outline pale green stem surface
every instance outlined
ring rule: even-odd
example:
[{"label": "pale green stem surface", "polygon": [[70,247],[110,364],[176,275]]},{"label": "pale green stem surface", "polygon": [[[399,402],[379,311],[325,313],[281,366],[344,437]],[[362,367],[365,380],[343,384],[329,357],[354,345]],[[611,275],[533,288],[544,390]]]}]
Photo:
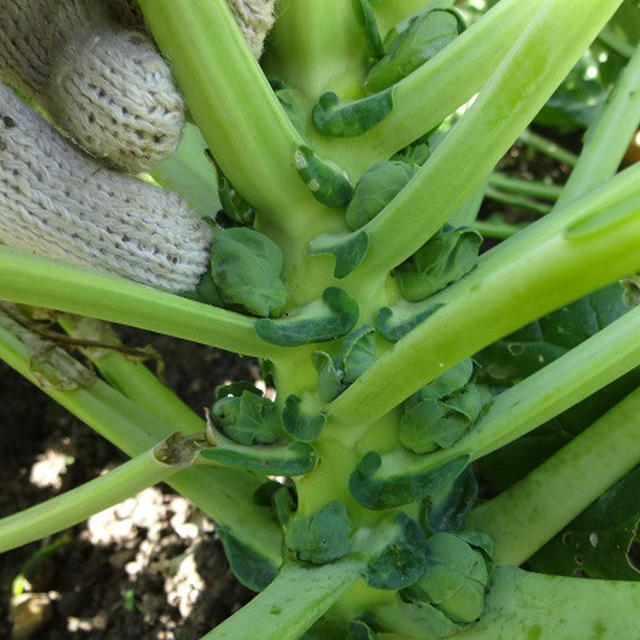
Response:
[{"label": "pale green stem surface", "polygon": [[0,553],[56,533],[72,526],[105,509],[114,505],[146,488],[163,480],[179,470],[180,466],[165,464],[159,461],[152,448],[115,469],[76,488],[13,515],[0,519]]},{"label": "pale green stem surface", "polygon": [[560,357],[519,383],[498,395],[490,407],[467,436],[457,443],[456,447],[471,453],[473,459],[481,457],[518,438],[594,393],[640,364],[640,308],[635,308]]},{"label": "pale green stem surface", "polygon": [[150,330],[243,354],[272,358],[277,351],[275,347],[259,338],[254,329],[254,319],[240,314],[146,287],[120,278],[38,257],[28,252],[0,246],[0,299],[59,310]]},{"label": "pale green stem surface", "polygon": [[556,143],[544,137],[529,130],[525,130],[519,137],[519,141],[535,149],[553,159],[559,162],[574,167],[577,163],[578,159],[577,155],[563,148]]},{"label": "pale green stem surface", "polygon": [[492,587],[488,594],[485,612],[479,621],[456,634],[454,638],[462,640],[640,640],[640,583],[634,582],[595,580],[544,575],[526,572],[512,567],[499,567],[494,572]]},{"label": "pale green stem surface", "polygon": [[[101,380],[95,379],[89,388],[80,387],[67,391],[60,391],[49,387],[45,389],[34,376],[30,368],[30,354],[25,345],[3,324],[0,328],[0,358],[89,426],[130,456],[139,455],[173,433],[177,428],[147,412]],[[267,510],[256,507],[253,498],[254,492],[263,481],[261,477],[231,469],[207,467],[185,469],[170,479],[169,484],[192,501],[217,523],[231,529],[236,537],[277,566],[281,560],[281,531]],[[255,531],[260,531],[262,535],[255,537]]]},{"label": "pale green stem surface", "polygon": [[200,640],[254,640],[258,637],[262,640],[296,640],[322,615],[332,606],[347,589],[353,585],[363,572],[366,564],[363,560],[348,557],[327,564],[316,566],[285,565],[274,581],[263,591],[241,609]]},{"label": "pale green stem surface", "polygon": [[474,509],[467,521],[467,526],[484,531],[492,536],[495,547],[494,559],[499,563],[519,565],[532,555],[598,497],[640,462],[640,390],[635,390],[598,420],[524,478],[498,496]]},{"label": "pale green stem surface", "polygon": [[365,273],[371,277],[397,266],[416,251],[455,211],[469,194],[487,178],[495,164],[536,114],[619,4],[621,0],[546,0],[517,42],[488,82],[473,105],[456,124],[421,170],[384,210],[362,229],[370,234],[371,245],[367,255],[351,277]]},{"label": "pale green stem surface", "polygon": [[[483,86],[502,61],[542,4],[542,0],[503,0],[434,57],[395,85],[393,92],[394,106],[390,114],[380,123],[362,135],[349,140],[349,145],[338,139],[318,136],[314,140],[317,148],[343,164],[352,176],[357,177],[375,162],[386,159],[438,125],[449,115],[475,95]],[[494,37],[498,31],[501,37]]]},{"label": "pale green stem surface", "polygon": [[[88,348],[83,350],[110,385],[157,419],[172,426],[174,430],[186,434],[204,432],[205,422],[193,411],[172,391],[164,384],[142,363],[133,361],[115,350]],[[78,323],[73,317],[62,316],[57,319],[59,324],[72,338],[101,340],[101,332],[97,327],[92,333],[88,333],[85,322]],[[117,346],[121,344],[114,331],[109,337],[111,343]]]},{"label": "pale green stem surface", "polygon": [[640,123],[640,45],[626,67],[620,75],[614,88],[602,110],[585,134],[583,150],[556,205],[556,211],[569,202],[596,187],[616,173],[630,142]]},{"label": "pale green stem surface", "polygon": [[[508,261],[499,261],[495,269],[489,262],[486,269],[477,268],[469,277],[433,299],[433,304],[445,303],[401,339],[329,406],[329,413],[338,424],[349,424],[350,416],[357,415],[360,424],[366,424],[380,417],[422,386],[440,375],[449,368],[492,342],[556,308],[631,272],[640,267],[640,256],[636,250],[640,239],[640,205],[632,197],[629,209],[617,218],[617,211],[582,216],[583,233],[579,233],[580,223],[561,219],[567,226],[534,246],[528,244],[526,252],[510,256]],[[389,385],[388,380],[407,380],[402,388]],[[589,232],[584,225],[595,225]]]},{"label": "pale green stem surface", "polygon": [[225,0],[203,0],[191,3],[177,3],[173,0],[139,0],[147,24],[160,48],[170,62],[173,74],[186,99],[190,112],[201,131],[211,152],[234,187],[272,223],[288,231],[294,237],[310,216],[319,213],[332,214],[316,202],[298,174],[294,164],[294,151],[303,141],[278,101],[259,65],[251,53]]}]

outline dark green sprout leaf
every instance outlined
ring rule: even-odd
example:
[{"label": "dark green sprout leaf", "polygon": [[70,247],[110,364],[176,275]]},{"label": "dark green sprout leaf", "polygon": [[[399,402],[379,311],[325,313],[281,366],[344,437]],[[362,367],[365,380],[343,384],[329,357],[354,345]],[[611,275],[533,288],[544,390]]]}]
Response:
[{"label": "dark green sprout leaf", "polygon": [[318,392],[320,399],[325,402],[329,402],[339,395],[346,387],[342,382],[343,372],[336,369],[333,359],[328,353],[321,351],[314,351],[312,354],[312,362],[314,367],[318,373]]},{"label": "dark green sprout leaf", "polygon": [[304,104],[298,92],[279,80],[271,80],[271,84],[275,94],[286,113],[289,119],[302,138],[306,139],[307,115]]},{"label": "dark green sprout leaf", "polygon": [[463,277],[476,266],[479,250],[483,237],[475,230],[465,227],[455,229],[446,225],[414,254],[393,272],[398,280],[402,294],[408,300],[416,302],[424,299]]},{"label": "dark green sprout leaf", "polygon": [[283,255],[281,250],[271,239],[256,231],[246,228],[215,229],[211,248],[211,275],[223,301],[232,306],[237,306],[251,314],[263,317],[277,314],[285,304],[287,297],[286,287],[280,278],[283,264]]},{"label": "dark green sprout leaf", "polygon": [[350,621],[348,640],[377,640],[377,637],[370,627],[364,622],[360,620]]},{"label": "dark green sprout leaf", "polygon": [[375,329],[370,325],[365,325],[352,332],[345,337],[341,351],[336,358],[336,364],[343,373],[343,381],[347,384],[351,384],[367,370],[375,361]]},{"label": "dark green sprout leaf", "polygon": [[469,513],[476,503],[478,495],[478,485],[472,469],[468,467],[449,485],[445,485],[433,492],[429,499],[429,503],[426,512],[426,523],[431,532],[445,531],[453,531],[461,529]]},{"label": "dark green sprout leaf", "polygon": [[398,35],[390,46],[387,54],[375,65],[370,70],[365,83],[369,92],[378,92],[398,82],[433,57],[455,39],[461,31],[459,17],[453,11],[443,10],[436,10],[417,16],[412,19],[407,29]]},{"label": "dark green sprout leaf", "polygon": [[354,270],[362,261],[366,255],[370,244],[370,238],[367,232],[363,230],[357,233],[337,234],[323,234],[313,239],[309,244],[307,255],[333,254],[335,261],[335,267],[334,276],[337,278],[344,278]]},{"label": "dark green sprout leaf", "polygon": [[631,564],[628,555],[632,544],[637,535],[640,518],[640,467],[636,467],[583,512],[530,559],[531,569],[547,573],[565,575],[586,575],[592,578],[615,580],[640,580],[640,570]]},{"label": "dark green sprout leaf", "polygon": [[340,105],[338,96],[332,92],[324,93],[319,99],[312,112],[312,119],[315,126],[318,130],[326,135],[337,137],[353,137],[361,135],[375,126],[388,116],[393,107],[393,101],[392,88],[349,103]]},{"label": "dark green sprout leaf", "polygon": [[276,404],[252,391],[245,390],[238,396],[229,396],[220,398],[212,407],[211,417],[216,427],[235,442],[242,445],[265,444],[272,444],[282,439],[283,433]]},{"label": "dark green sprout leaf", "polygon": [[336,287],[329,287],[323,293],[322,300],[315,301],[306,306],[295,314],[278,320],[262,319],[258,320],[255,325],[256,331],[261,338],[268,342],[284,346],[296,346],[329,341],[346,335],[355,325],[359,316],[359,304],[342,290]]},{"label": "dark green sprout leaf", "polygon": [[366,576],[368,585],[374,588],[396,590],[405,588],[417,581],[425,570],[425,536],[417,522],[402,512],[396,516],[390,541],[378,555],[368,564]]},{"label": "dark green sprout leaf", "polygon": [[372,50],[375,57],[380,58],[385,55],[385,49],[379,32],[375,14],[369,0],[355,0],[355,6],[363,26]]},{"label": "dark green sprout leaf", "polygon": [[296,395],[289,395],[286,400],[282,416],[282,420],[284,428],[291,436],[297,440],[308,442],[315,440],[319,435],[325,423],[326,418],[325,414],[321,412],[310,415],[303,412],[302,407],[302,399]]},{"label": "dark green sprout leaf", "polygon": [[230,567],[237,580],[250,589],[257,592],[261,591],[267,587],[277,575],[279,568],[268,559],[259,554],[256,550],[249,547],[238,540],[227,527],[217,526],[216,531],[222,543]]},{"label": "dark green sprout leaf", "polygon": [[483,408],[483,397],[475,384],[469,383],[473,370],[473,362],[468,358],[454,367],[438,378],[415,393],[403,403],[400,420],[400,440],[404,446],[416,453],[424,453],[451,446],[470,430]]},{"label": "dark green sprout leaf", "polygon": [[440,640],[454,636],[460,630],[460,626],[449,619],[437,608],[427,603],[417,602],[404,602],[399,595],[395,602],[377,607],[372,611],[376,625],[399,636],[390,636],[410,640]]},{"label": "dark green sprout leaf", "polygon": [[296,518],[290,524],[285,535],[285,545],[294,552],[300,560],[317,564],[323,564],[341,558],[349,552],[351,541],[351,521],[344,506],[339,501],[332,501],[309,516]]},{"label": "dark green sprout leaf", "polygon": [[303,475],[312,470],[316,463],[316,456],[314,451],[308,444],[300,442],[293,442],[287,445],[275,446],[258,445],[250,446],[239,445],[218,432],[213,425],[209,425],[210,429],[217,444],[213,447],[202,449],[200,453],[201,457],[219,465],[242,469],[268,475],[294,476]]},{"label": "dark green sprout leaf", "polygon": [[361,459],[349,480],[349,487],[352,494],[360,504],[370,509],[377,510],[398,506],[427,498],[441,486],[449,484],[462,472],[469,462],[469,455],[461,455],[445,462],[435,468],[431,468],[428,461],[421,456],[416,456],[407,452],[396,452],[381,457],[379,453],[371,451]]},{"label": "dark green sprout leaf", "polygon": [[296,149],[294,160],[296,169],[310,191],[317,200],[328,207],[341,208],[347,206],[353,196],[353,187],[345,171],[336,164],[322,158],[309,147],[302,145]]},{"label": "dark green sprout leaf", "polygon": [[346,211],[345,220],[348,227],[353,230],[357,230],[366,224],[382,211],[408,183],[419,170],[419,166],[397,161],[383,161],[374,165],[361,177],[356,186],[353,197]]},{"label": "dark green sprout leaf", "polygon": [[426,544],[426,568],[421,578],[413,585],[403,592],[404,596],[414,601],[428,603],[438,607],[451,621],[469,624],[481,616],[484,609],[485,591],[489,578],[487,566],[483,554],[473,549],[466,541],[455,535],[443,532],[439,532],[430,537]]},{"label": "dark green sprout leaf", "polygon": [[396,342],[427,318],[444,306],[443,304],[417,305],[409,305],[401,303],[393,308],[385,307],[378,310],[376,321],[376,328],[378,332],[388,340],[392,342]]}]

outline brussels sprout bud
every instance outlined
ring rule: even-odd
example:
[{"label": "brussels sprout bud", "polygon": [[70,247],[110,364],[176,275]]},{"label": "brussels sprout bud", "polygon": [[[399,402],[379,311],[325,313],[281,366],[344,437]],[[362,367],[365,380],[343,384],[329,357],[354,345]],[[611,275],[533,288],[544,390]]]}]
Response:
[{"label": "brussels sprout bud", "polygon": [[463,227],[456,229],[446,225],[441,230],[406,261],[396,269],[395,274],[399,282],[403,296],[409,301],[420,301],[460,279],[475,267],[482,239],[481,235],[475,230]]},{"label": "brussels sprout bud", "polygon": [[295,552],[300,560],[318,564],[326,563],[344,556],[348,553],[351,542],[351,521],[344,506],[339,501],[332,501],[309,516],[297,518],[290,523],[285,536],[285,543],[291,550]]},{"label": "brussels sprout bud", "polygon": [[458,36],[463,27],[461,20],[453,11],[443,10],[434,10],[413,18],[406,29],[400,33],[390,45],[387,55],[380,60],[370,71],[366,83],[368,89],[372,92],[377,92],[397,82],[433,57],[442,49]]},{"label": "brussels sprout bud", "polygon": [[222,300],[227,304],[238,307],[254,315],[265,317],[277,314],[286,302],[287,292],[284,284],[280,278],[283,262],[282,250],[270,239],[257,231],[245,228],[216,229],[211,249],[211,275]]},{"label": "brussels sprout bud", "polygon": [[480,617],[484,611],[485,591],[489,579],[487,566],[483,554],[475,550],[461,538],[450,533],[440,532],[427,539],[426,548],[426,569],[422,577],[406,591],[409,598],[417,601],[428,602],[438,607],[447,617],[456,622],[469,623]]},{"label": "brussels sprout bud", "polygon": [[214,423],[223,433],[236,442],[243,445],[262,444],[271,444],[280,440],[283,435],[279,414],[275,403],[250,391],[244,391],[240,396],[220,398],[213,406],[211,414]]},{"label": "brussels sprout bud", "polygon": [[404,446],[417,453],[425,453],[440,448],[450,447],[469,430],[481,412],[483,400],[480,391],[473,383],[469,383],[473,369],[472,361],[467,359],[415,393],[403,404],[400,422],[400,439]]}]

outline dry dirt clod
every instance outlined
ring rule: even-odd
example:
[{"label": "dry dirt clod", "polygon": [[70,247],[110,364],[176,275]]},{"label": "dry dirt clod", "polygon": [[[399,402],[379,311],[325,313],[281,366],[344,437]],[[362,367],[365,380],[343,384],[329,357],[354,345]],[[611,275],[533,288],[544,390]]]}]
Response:
[{"label": "dry dirt clod", "polygon": [[16,595],[11,598],[9,617],[12,624],[12,640],[26,640],[30,638],[46,624],[52,618],[52,604],[48,595],[43,593],[23,593],[25,594]]}]

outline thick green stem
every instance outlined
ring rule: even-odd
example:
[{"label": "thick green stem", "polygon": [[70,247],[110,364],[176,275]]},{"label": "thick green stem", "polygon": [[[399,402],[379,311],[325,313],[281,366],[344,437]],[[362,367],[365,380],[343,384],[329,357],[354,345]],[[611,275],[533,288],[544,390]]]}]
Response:
[{"label": "thick green stem", "polygon": [[180,469],[184,464],[169,464],[159,461],[155,447],[103,475],[83,485],[16,514],[0,519],[0,553],[56,533],[79,523],[94,514],[115,504],[168,477]]},{"label": "thick green stem", "polygon": [[38,257],[28,252],[0,246],[0,299],[50,308],[150,330],[244,354],[270,358],[277,355],[275,347],[259,338],[254,329],[254,320],[241,314],[197,302],[108,275]]},{"label": "thick green stem", "polygon": [[303,141],[281,106],[245,41],[225,0],[201,0],[197,2],[177,3],[173,0],[139,0],[147,22],[159,46],[170,62],[173,74],[185,97],[191,114],[203,135],[211,152],[232,184],[272,223],[294,236],[315,215],[327,214],[328,210],[317,203],[299,176],[294,164],[294,151]]},{"label": "thick green stem", "polygon": [[640,462],[640,390],[636,390],[545,462],[499,496],[477,507],[466,520],[469,527],[487,532],[492,536],[495,546],[494,558],[498,563],[519,565],[532,555],[590,504]]},{"label": "thick green stem", "polygon": [[295,565],[285,566],[273,582],[250,602],[200,640],[255,640],[258,626],[260,640],[296,640],[318,619],[329,609],[348,588],[352,586],[365,569],[365,561],[348,557],[331,563],[316,567]]},{"label": "thick green stem", "polygon": [[[628,209],[600,212],[596,209],[566,220],[554,230],[554,235],[544,237],[538,244],[526,244],[526,251],[510,256],[508,261],[498,260],[496,268],[489,262],[484,269],[479,268],[465,280],[429,300],[433,313],[400,340],[330,405],[330,413],[338,424],[348,424],[352,415],[356,415],[363,425],[377,419],[426,383],[434,379],[455,364],[488,344],[552,310],[640,267],[640,257],[636,250],[640,237],[640,205],[637,194],[626,203]],[[389,379],[408,381],[401,387],[388,384]]]},{"label": "thick green stem", "polygon": [[[176,427],[147,412],[99,379],[94,380],[88,388],[80,387],[66,391],[43,386],[33,373],[30,366],[31,354],[20,337],[23,328],[8,319],[3,319],[0,325],[0,358],[64,407],[130,456],[139,455],[173,433]],[[281,561],[281,531],[267,510],[256,506],[252,496],[262,481],[261,477],[231,469],[207,467],[185,469],[170,479],[169,484],[192,501],[217,523],[230,529],[238,539],[277,567]],[[259,537],[254,536],[256,531],[262,532]]]},{"label": "thick green stem", "polygon": [[561,147],[556,143],[544,137],[529,130],[525,130],[519,137],[520,142],[531,147],[553,159],[559,162],[574,167],[577,163],[578,159],[577,155]]},{"label": "thick green stem", "polygon": [[455,448],[468,451],[475,460],[509,443],[589,396],[640,364],[640,308],[636,308],[623,316],[559,358],[499,395],[468,436],[457,443]]},{"label": "thick green stem", "polygon": [[464,200],[489,174],[496,163],[542,106],[598,31],[619,5],[621,0],[546,0],[472,106],[456,124],[418,174],[382,212],[363,228],[370,236],[370,251],[353,275],[365,274],[369,277],[392,269],[414,253],[451,216]]},{"label": "thick green stem", "polygon": [[527,572],[511,567],[496,567],[484,612],[479,621],[456,634],[455,639],[467,640],[636,640],[640,622],[640,584],[636,582],[593,580],[536,574]]},{"label": "thick green stem", "polygon": [[[142,363],[133,361],[115,350],[87,348],[83,350],[109,384],[147,412],[163,422],[171,425],[173,429],[185,434],[204,432],[205,422],[183,402]],[[108,339],[108,343],[116,347],[121,344],[116,334],[109,326],[97,321],[76,318],[69,316],[62,316],[57,319],[59,324],[70,336],[80,339],[102,340],[106,333]]]},{"label": "thick green stem", "polygon": [[[542,1],[503,0],[432,59],[396,84],[393,91],[394,106],[390,114],[380,123],[363,135],[350,139],[347,145],[343,140],[327,137],[316,140],[316,147],[341,162],[355,178],[374,163],[386,159],[435,127],[478,92],[496,69],[541,5]],[[493,37],[499,31],[500,38]]]},{"label": "thick green stem", "polygon": [[621,162],[640,121],[640,46],[638,46],[633,56],[619,77],[617,82],[602,111],[586,132],[584,146],[579,159],[556,205],[556,211],[569,202],[601,184],[615,174]]}]

